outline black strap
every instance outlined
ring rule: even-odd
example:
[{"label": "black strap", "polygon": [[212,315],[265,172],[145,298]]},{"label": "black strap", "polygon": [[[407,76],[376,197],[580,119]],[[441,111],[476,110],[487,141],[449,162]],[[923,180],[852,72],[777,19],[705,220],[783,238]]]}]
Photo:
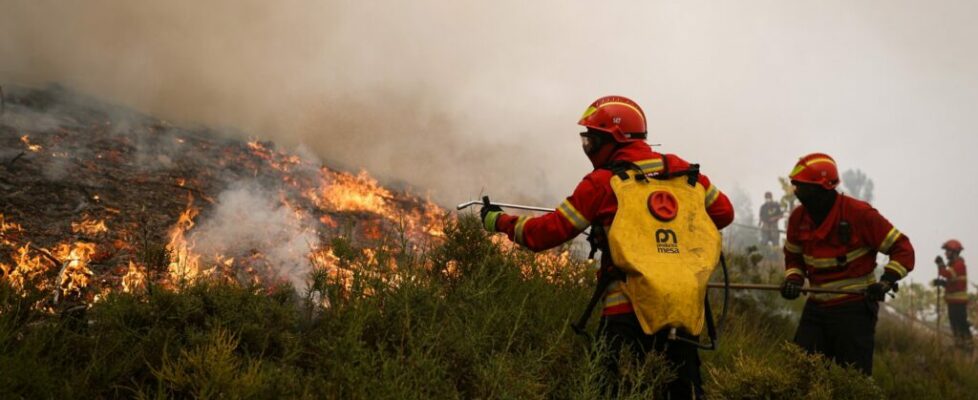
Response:
[{"label": "black strap", "polygon": [[[661,154],[663,168],[661,172],[655,175],[655,178],[665,180],[683,176],[688,177],[688,182],[691,186],[695,185],[698,180],[700,173],[700,164],[690,164],[685,170],[673,172],[669,170],[669,163],[665,154]],[[645,171],[633,162],[622,160],[614,160],[601,167],[612,172],[623,180],[627,180],[629,177],[627,173],[630,169],[639,172],[643,179],[645,176]],[[641,180],[637,173],[636,178]]]},{"label": "black strap", "polygon": [[587,236],[586,239],[590,247],[588,259],[593,260],[596,253],[599,249],[606,253],[607,242],[604,227],[598,224],[592,224]]},{"label": "black strap", "polygon": [[659,174],[654,178],[664,180],[685,176],[687,179],[687,183],[691,186],[695,186],[700,175],[700,168],[699,164],[690,164],[688,168],[682,171],[672,172],[668,170],[668,164],[663,156],[663,172]]},{"label": "black strap", "polygon": [[575,333],[590,339],[590,337],[586,330],[588,321],[598,303],[602,298],[609,285],[613,282],[621,279],[619,269],[612,267],[602,270],[594,291],[588,304],[583,312],[576,322],[571,324],[571,326]]},{"label": "black strap", "polygon": [[602,260],[598,260],[599,265],[608,265],[608,267],[604,268],[599,275],[597,283],[588,304],[582,314],[575,323],[571,324],[572,329],[578,334],[586,337],[590,337],[586,332],[586,326],[590,316],[612,281],[622,279],[622,274],[619,270],[609,263],[604,262],[606,257],[610,257],[604,227],[598,224],[592,224],[587,239],[590,246],[589,259],[593,260],[595,255],[598,250],[602,250]]},{"label": "black strap", "polygon": [[631,162],[622,160],[616,160],[610,162],[601,168],[610,171],[624,181],[629,179],[628,170],[635,170],[642,171],[638,166]]},{"label": "black strap", "polygon": [[718,335],[715,322],[711,308],[711,305],[709,300],[709,296],[706,296],[704,303],[705,310],[705,314],[708,337],[710,338],[710,343],[709,347],[704,347],[704,349],[715,350],[717,346]]}]

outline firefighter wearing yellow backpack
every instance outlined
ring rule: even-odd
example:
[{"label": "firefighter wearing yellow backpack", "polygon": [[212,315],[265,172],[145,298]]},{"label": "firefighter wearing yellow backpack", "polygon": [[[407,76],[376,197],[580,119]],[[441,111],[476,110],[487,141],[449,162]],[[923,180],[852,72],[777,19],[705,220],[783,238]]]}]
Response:
[{"label": "firefighter wearing yellow backpack", "polygon": [[511,240],[534,251],[545,250],[571,240],[590,226],[602,251],[599,279],[603,304],[598,336],[609,351],[608,368],[617,374],[618,356],[624,349],[640,359],[650,352],[662,353],[677,371],[677,378],[667,388],[671,399],[701,398],[703,394],[698,349],[698,337],[708,322],[704,308],[706,284],[720,254],[720,229],[733,222],[734,213],[731,203],[696,167],[674,155],[657,153],[647,144],[645,115],[635,102],[620,96],[606,96],[592,102],[578,123],[588,129],[581,133],[582,147],[595,169],[584,177],[572,194],[555,211],[536,217],[506,215],[499,207],[488,204],[480,212],[486,230],[506,233]]}]

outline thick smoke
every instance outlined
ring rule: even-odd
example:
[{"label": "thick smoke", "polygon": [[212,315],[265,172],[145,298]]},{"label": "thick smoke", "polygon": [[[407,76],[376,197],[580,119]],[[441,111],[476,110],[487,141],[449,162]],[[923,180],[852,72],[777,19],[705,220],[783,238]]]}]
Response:
[{"label": "thick smoke", "polygon": [[219,195],[213,209],[209,211],[192,233],[196,245],[195,250],[209,260],[218,255],[240,257],[261,253],[264,261],[282,278],[286,278],[300,291],[306,287],[309,274],[313,269],[307,256],[311,249],[318,248],[319,241],[314,231],[306,228],[290,209],[276,199],[275,194],[253,183],[242,182],[233,185]]},{"label": "thick smoke", "polygon": [[[5,1],[0,14],[0,83],[42,84],[53,81],[172,120],[233,127],[288,148],[304,142],[328,164],[351,169],[365,168],[386,183],[400,181],[429,190],[444,205],[486,192],[498,199],[555,205],[590,168],[576,143],[574,119],[592,99],[605,94],[631,95],[645,108],[650,122],[650,141],[664,144],[660,149],[697,162],[722,190],[739,183],[758,201],[802,154],[820,150],[834,155],[842,167],[866,170],[877,185],[875,205],[924,249],[938,249],[947,236],[978,243],[973,229],[978,219],[967,212],[978,188],[947,171],[969,171],[978,123],[978,59],[975,47],[977,2],[964,0],[779,2],[766,0],[720,2],[703,0],[587,2],[502,0],[477,2],[427,0],[395,2],[222,0],[149,2],[99,0],[85,1]],[[956,196],[942,196],[953,187]]]},{"label": "thick smoke", "polygon": [[[299,1],[277,2],[224,0],[207,2],[181,1],[154,3],[117,1],[71,2],[8,2],[0,16],[0,81],[38,85],[55,82],[183,124],[196,123],[227,127],[289,147],[304,143],[330,165],[353,170],[366,169],[386,183],[404,183],[431,191],[434,198],[448,204],[484,191],[524,199],[546,198],[545,193],[567,191],[567,183],[554,185],[534,159],[551,159],[555,165],[559,156],[537,154],[547,141],[548,122],[539,115],[553,114],[556,92],[527,90],[516,83],[533,77],[506,78],[501,74],[516,61],[534,57],[527,44],[505,49],[523,35],[471,23],[510,12],[504,6],[400,3],[365,5],[342,1]],[[573,120],[591,96],[562,100],[574,107],[560,119],[571,150],[575,145]],[[433,9],[454,17],[430,19]],[[527,12],[544,12],[540,6],[529,6]],[[518,145],[509,139],[524,136]],[[498,79],[509,80],[510,84],[498,85]],[[506,121],[489,115],[506,115]]]}]

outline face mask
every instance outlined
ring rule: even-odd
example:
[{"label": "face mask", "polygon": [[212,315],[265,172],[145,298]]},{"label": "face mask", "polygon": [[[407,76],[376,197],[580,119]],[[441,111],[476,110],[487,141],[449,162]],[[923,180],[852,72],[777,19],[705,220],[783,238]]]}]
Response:
[{"label": "face mask", "polygon": [[818,185],[793,182],[795,189],[795,197],[808,209],[814,211],[820,210],[831,205],[831,201],[835,194],[834,190],[825,189]]}]

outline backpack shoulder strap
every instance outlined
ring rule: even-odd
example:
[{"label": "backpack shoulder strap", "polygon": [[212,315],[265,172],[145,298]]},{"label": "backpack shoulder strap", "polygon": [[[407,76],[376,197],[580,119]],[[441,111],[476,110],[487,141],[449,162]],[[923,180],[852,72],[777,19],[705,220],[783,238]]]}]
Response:
[{"label": "backpack shoulder strap", "polygon": [[687,178],[687,183],[691,186],[695,186],[700,176],[700,168],[699,164],[690,164],[689,167],[681,171],[670,171],[669,165],[664,154],[663,156],[663,172],[657,175],[656,174],[656,179],[671,179],[684,176]]},{"label": "backpack shoulder strap", "polygon": [[646,179],[645,174],[641,167],[632,162],[623,160],[615,160],[600,168],[605,169],[610,171],[624,181],[630,178],[628,171],[636,171],[635,178],[640,181],[645,181]]}]

